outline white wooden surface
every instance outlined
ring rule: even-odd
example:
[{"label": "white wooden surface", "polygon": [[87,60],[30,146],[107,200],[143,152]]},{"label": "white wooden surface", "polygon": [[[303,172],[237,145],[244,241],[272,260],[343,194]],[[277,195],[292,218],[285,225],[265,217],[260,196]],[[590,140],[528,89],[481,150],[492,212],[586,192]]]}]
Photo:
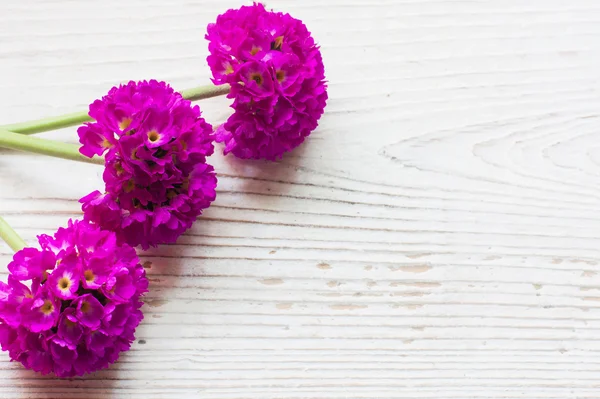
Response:
[{"label": "white wooden surface", "polygon": [[[148,252],[143,258],[154,262],[144,321],[132,350],[114,367],[85,379],[62,381],[36,376],[0,355],[0,398],[241,398],[600,398],[600,2],[593,0],[269,0],[266,5],[303,19],[321,44],[330,86],[330,102],[320,127],[305,145],[276,164],[212,157],[220,178],[218,200],[179,244]],[[79,110],[116,83],[130,79],[160,78],[181,89],[208,82],[204,27],[228,7],[242,5],[238,0],[1,0],[0,5],[0,124]],[[80,214],[77,198],[101,186],[101,170],[97,167],[4,151],[0,153],[0,211],[29,241]],[[219,124],[229,115],[226,99],[201,102],[208,121]],[[45,136],[75,142],[75,129],[65,129]],[[10,261],[9,248],[1,245],[0,264]]]}]

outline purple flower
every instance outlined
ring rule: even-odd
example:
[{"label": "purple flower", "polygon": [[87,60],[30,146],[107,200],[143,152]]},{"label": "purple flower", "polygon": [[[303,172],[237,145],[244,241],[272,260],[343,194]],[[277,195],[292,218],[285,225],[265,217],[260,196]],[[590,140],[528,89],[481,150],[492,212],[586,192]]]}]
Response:
[{"label": "purple flower", "polygon": [[95,297],[90,294],[85,294],[77,299],[73,304],[76,308],[75,314],[70,316],[69,320],[80,323],[83,326],[95,330],[100,326],[102,318],[104,315],[104,307]]},{"label": "purple flower", "polygon": [[[21,362],[26,368],[45,374],[52,372],[60,378],[81,375],[107,367],[117,360],[120,352],[128,350],[134,338],[135,330],[143,318],[140,297],[147,291],[148,281],[133,248],[126,244],[118,244],[115,233],[102,230],[88,222],[69,222],[68,227],[59,229],[53,237],[44,235],[38,237],[42,250],[25,248],[14,255],[7,284],[0,281],[0,347],[9,353],[12,360]],[[53,259],[53,264],[48,264],[48,259]],[[24,283],[30,281],[30,288]]]},{"label": "purple flower", "polygon": [[56,323],[58,319],[60,311],[60,303],[58,299],[52,296],[52,294],[44,287],[38,290],[33,299],[28,299],[23,301],[20,310],[23,324],[32,332],[41,332],[51,329]]},{"label": "purple flower", "polygon": [[[72,349],[75,349],[79,343],[81,338],[83,334],[84,328],[76,321],[71,320],[75,318],[74,316],[75,308],[69,307],[63,311],[59,319],[57,333],[57,337],[64,343]],[[57,339],[54,340],[58,341]]]},{"label": "purple flower", "polygon": [[57,298],[66,300],[73,299],[77,296],[77,292],[80,282],[79,270],[74,267],[70,267],[66,265],[59,265],[51,274],[48,279],[47,283],[51,291]]},{"label": "purple flower", "polygon": [[45,250],[41,251],[35,248],[26,248],[17,253],[13,258],[13,261],[7,266],[10,272],[17,280],[27,280],[34,279],[41,280],[45,278],[46,269],[47,270],[54,268],[56,260],[55,255],[52,251]]},{"label": "purple flower", "polygon": [[130,275],[127,269],[125,268],[113,272],[104,286],[103,293],[110,299],[118,298],[120,302],[127,301],[136,291],[136,287],[134,283],[134,277]]},{"label": "purple flower", "polygon": [[18,281],[13,275],[9,275],[8,284],[0,282],[0,313],[4,314],[5,316],[4,320],[6,324],[12,327],[17,327],[21,321],[20,307],[23,301],[29,302],[33,296],[30,289],[26,286]]},{"label": "purple flower", "polygon": [[108,277],[112,270],[112,265],[108,264],[101,258],[93,258],[89,259],[82,271],[82,284],[85,289],[97,289],[101,287],[107,281]]},{"label": "purple flower", "polygon": [[216,22],[208,26],[206,37],[209,42],[209,55],[207,60],[212,72],[215,84],[231,84],[231,91],[227,97],[234,99],[232,106],[234,112],[225,123],[216,130],[216,141],[225,143],[225,154],[232,152],[236,157],[274,160],[301,144],[304,140],[317,126],[326,104],[327,96],[321,52],[304,24],[288,14],[268,12],[262,4],[256,4],[228,11],[218,17]]},{"label": "purple flower", "polygon": [[199,106],[193,106],[166,83],[150,80],[113,87],[106,96],[90,105],[89,115],[97,121],[86,124],[78,129],[81,145],[80,152],[87,156],[107,154],[103,176],[106,192],[95,191],[81,199],[85,219],[117,234],[118,239],[133,246],[141,245],[144,249],[166,243],[172,243],[189,228],[200,214],[215,198],[217,181],[213,167],[206,163],[206,157],[213,153],[213,138],[212,128],[201,116]]}]

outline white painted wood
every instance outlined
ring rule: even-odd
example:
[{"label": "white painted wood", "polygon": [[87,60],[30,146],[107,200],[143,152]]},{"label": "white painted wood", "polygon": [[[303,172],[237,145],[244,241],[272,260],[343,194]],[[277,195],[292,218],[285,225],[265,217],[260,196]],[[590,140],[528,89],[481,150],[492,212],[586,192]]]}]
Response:
[{"label": "white painted wood", "polygon": [[[600,79],[600,3],[593,0],[421,0],[270,0],[267,5],[303,18],[322,46],[332,97],[321,125],[305,145],[276,164],[212,157],[220,177],[218,200],[179,244],[150,251],[143,258],[152,261],[152,284],[138,341],[116,366],[85,379],[65,381],[39,377],[0,355],[0,397],[7,398],[384,398],[600,398]],[[160,78],[182,88],[208,82],[204,28],[219,13],[242,2],[218,0],[4,0],[0,2],[0,124],[79,110],[114,84],[129,79]],[[100,168],[5,151],[0,154],[0,211],[29,241],[80,214],[77,198],[102,185]],[[227,100],[217,99],[200,103],[209,122],[220,123],[228,116]],[[74,128],[45,135],[75,142]],[[7,245],[0,245],[2,265],[11,259]]]}]

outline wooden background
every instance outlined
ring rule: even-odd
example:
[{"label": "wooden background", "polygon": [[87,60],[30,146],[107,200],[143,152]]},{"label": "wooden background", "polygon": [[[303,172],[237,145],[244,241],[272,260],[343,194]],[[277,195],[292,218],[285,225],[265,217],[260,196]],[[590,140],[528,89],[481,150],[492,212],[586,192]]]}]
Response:
[{"label": "wooden background", "polygon": [[[178,243],[142,255],[154,263],[149,273],[152,283],[137,341],[116,366],[85,379],[57,380],[27,372],[0,353],[0,397],[5,398],[352,398],[600,398],[600,2],[593,0],[269,0],[266,5],[303,19],[322,46],[331,99],[320,127],[303,146],[277,163],[241,161],[218,154],[211,159],[219,174],[218,199]],[[1,0],[0,5],[0,124],[80,110],[115,84],[130,79],[159,78],[181,89],[207,83],[205,27],[217,14],[244,2],[217,0]],[[101,186],[101,167],[5,151],[0,153],[0,211],[29,242],[80,215],[78,198]],[[228,118],[228,102],[222,98],[201,102],[206,119],[216,124]],[[45,135],[75,143],[74,128]],[[7,245],[0,245],[0,264],[8,264],[11,255]]]}]

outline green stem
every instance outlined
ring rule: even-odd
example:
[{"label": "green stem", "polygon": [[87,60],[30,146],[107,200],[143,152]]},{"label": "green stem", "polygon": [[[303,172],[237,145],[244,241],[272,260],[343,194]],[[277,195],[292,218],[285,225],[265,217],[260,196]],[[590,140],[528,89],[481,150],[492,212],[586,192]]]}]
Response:
[{"label": "green stem", "polygon": [[27,136],[0,129],[0,147],[16,150],[46,155],[54,157],[83,162],[104,165],[104,158],[96,156],[90,159],[79,152],[79,146],[74,144],[64,143],[56,141],[34,137]]},{"label": "green stem", "polygon": [[[26,122],[0,126],[0,128],[9,131],[28,135],[48,131],[79,125],[93,120],[86,111],[59,116],[47,118]],[[207,85],[181,91],[182,96],[187,99],[192,101],[220,96],[229,93],[230,87],[229,85],[216,86],[212,85]]]},{"label": "green stem", "polygon": [[9,246],[12,250],[16,252],[26,247],[27,245],[25,242],[0,215],[0,236]]},{"label": "green stem", "polygon": [[79,112],[55,117],[45,118],[26,122],[0,126],[2,129],[17,133],[25,134],[28,135],[48,131],[56,130],[72,126],[80,125],[86,122],[92,121],[93,119],[89,117],[87,112]]},{"label": "green stem", "polygon": [[215,97],[228,94],[230,91],[230,86],[227,84],[218,86],[210,85],[187,89],[180,91],[181,95],[186,99],[192,101]]}]

